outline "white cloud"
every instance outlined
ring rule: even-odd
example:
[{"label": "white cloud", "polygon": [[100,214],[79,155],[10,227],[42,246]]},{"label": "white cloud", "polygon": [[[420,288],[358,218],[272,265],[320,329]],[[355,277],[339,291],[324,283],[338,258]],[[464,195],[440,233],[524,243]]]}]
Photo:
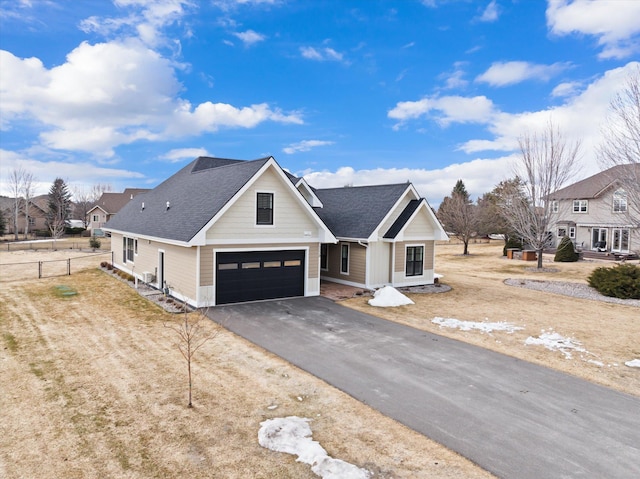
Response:
[{"label": "white cloud", "polygon": [[66,63],[47,70],[38,58],[21,59],[6,51],[0,51],[0,106],[2,110],[2,129],[10,129],[14,120],[31,120],[41,129],[40,141],[49,148],[90,152],[102,158],[112,157],[116,146],[143,140],[173,139],[216,131],[220,128],[252,128],[265,121],[293,124],[302,124],[300,112],[285,113],[265,103],[242,107],[208,101],[194,106],[177,96],[182,87],[176,78],[174,64],[135,39],[125,41],[94,44],[82,43],[67,55]]},{"label": "white cloud", "polygon": [[307,59],[318,61],[335,61],[342,62],[344,57],[342,53],[340,53],[333,49],[328,47],[321,48],[317,49],[313,47],[300,47],[300,51],[302,56]]},{"label": "white cloud", "polygon": [[443,73],[438,77],[445,81],[444,89],[459,89],[464,88],[468,85],[468,81],[464,79],[466,73],[464,69],[467,63],[465,62],[455,62],[453,71]]},{"label": "white cloud", "polygon": [[592,1],[577,0],[570,2],[566,0],[550,0],[546,11],[547,25],[553,34],[561,36],[573,34],[583,34],[592,35],[598,38],[598,45],[602,47],[599,57],[603,59],[628,57],[640,51],[640,2],[635,0],[623,1],[608,0]]},{"label": "white cloud", "polygon": [[312,140],[305,140],[292,144],[287,147],[283,148],[283,152],[287,154],[291,154],[299,152],[304,152],[309,151],[314,148],[321,146],[326,146],[334,144],[334,141]]},{"label": "white cloud", "polygon": [[89,187],[99,178],[101,183],[124,183],[140,184],[144,179],[144,174],[124,169],[108,168],[97,165],[91,162],[67,162],[54,160],[44,161],[34,159],[32,155],[5,150],[0,150],[0,194],[9,195],[10,191],[8,177],[11,171],[17,168],[21,168],[33,174],[35,179],[35,194],[38,195],[47,193],[55,177],[62,177],[70,186]]},{"label": "white cloud", "polygon": [[409,120],[429,115],[435,112],[440,112],[432,115],[434,120],[443,126],[447,126],[451,123],[487,123],[494,113],[494,104],[484,96],[469,97],[455,96],[430,97],[415,101],[398,102],[395,107],[389,111],[387,116],[400,122],[396,125],[396,129]]},{"label": "white cloud", "polygon": [[92,16],[80,22],[80,29],[86,33],[94,32],[107,37],[119,34],[125,37],[135,36],[147,45],[153,47],[170,44],[173,40],[169,40],[164,36],[163,29],[168,26],[177,23],[186,14],[186,10],[196,6],[191,0],[114,0],[115,5],[122,9],[128,9],[128,15],[115,18],[107,18]]},{"label": "white cloud", "polygon": [[234,10],[240,7],[246,6],[250,7],[263,6],[261,5],[268,6],[280,4],[282,0],[215,0],[211,3],[224,11]]},{"label": "white cloud", "polygon": [[478,82],[482,82],[487,83],[493,86],[506,86],[515,84],[526,80],[533,79],[545,81],[567,69],[570,65],[566,63],[556,63],[549,65],[535,64],[522,61],[512,61],[508,62],[494,62],[489,69],[474,79]]},{"label": "white cloud", "polygon": [[600,171],[595,154],[596,149],[601,140],[600,129],[608,114],[610,102],[629,76],[640,66],[639,62],[631,62],[624,66],[608,71],[578,92],[568,96],[563,104],[543,110],[512,114],[499,111],[487,97],[438,97],[399,103],[387,114],[391,118],[400,120],[399,126],[426,115],[433,115],[432,119],[442,126],[447,126],[451,123],[463,123],[474,122],[485,126],[489,138],[473,138],[460,145],[458,149],[468,154],[489,151],[514,152],[518,150],[518,140],[523,134],[543,130],[550,120],[560,128],[568,141],[582,141],[582,151],[580,176],[585,177]]},{"label": "white cloud", "polygon": [[441,169],[433,170],[418,168],[383,168],[356,170],[351,167],[342,167],[334,171],[309,171],[297,172],[295,176],[303,176],[310,185],[317,188],[323,188],[342,187],[346,185],[359,186],[368,185],[402,183],[409,181],[413,184],[421,195],[426,198],[432,207],[436,208],[445,196],[449,195],[458,179],[462,179],[473,200],[491,190],[500,181],[513,176],[511,167],[514,157],[510,155],[495,159],[476,159],[463,163],[453,164]]},{"label": "white cloud", "polygon": [[575,81],[570,82],[564,82],[559,84],[552,90],[551,95],[553,97],[568,97],[573,96],[578,93],[582,86],[581,82]]},{"label": "white cloud", "polygon": [[266,38],[265,36],[252,30],[248,30],[244,32],[233,33],[233,35],[240,39],[244,44],[244,45],[248,47],[265,40]]},{"label": "white cloud", "polygon": [[163,155],[160,156],[160,159],[167,160],[172,163],[177,163],[186,160],[192,160],[198,157],[205,156],[212,156],[206,149],[202,148],[182,148],[180,149],[173,149]]},{"label": "white cloud", "polygon": [[496,0],[492,0],[487,6],[480,17],[478,17],[478,21],[485,22],[493,22],[498,20],[499,16],[500,10],[497,4]]}]

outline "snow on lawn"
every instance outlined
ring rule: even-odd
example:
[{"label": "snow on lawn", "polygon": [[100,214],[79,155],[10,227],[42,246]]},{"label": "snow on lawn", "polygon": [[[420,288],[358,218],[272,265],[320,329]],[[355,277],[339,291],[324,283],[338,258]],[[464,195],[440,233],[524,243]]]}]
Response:
[{"label": "snow on lawn", "polygon": [[543,330],[539,337],[535,338],[531,336],[525,340],[525,345],[541,345],[548,349],[553,351],[557,350],[564,354],[566,359],[572,359],[572,351],[583,353],[590,354],[587,350],[582,347],[582,343],[570,337],[563,337],[558,333],[551,330],[548,333]]},{"label": "snow on lawn", "polygon": [[629,367],[633,367],[640,368],[640,359],[636,359],[629,361],[625,362],[625,365]]},{"label": "snow on lawn", "polygon": [[311,465],[311,471],[324,479],[367,479],[371,477],[370,472],[338,459],[331,458],[318,442],[311,439],[312,432],[308,423],[310,419],[291,416],[290,417],[269,419],[261,423],[261,427],[258,433],[258,439],[261,446],[274,451],[298,455],[297,461]]},{"label": "snow on lawn", "polygon": [[367,302],[372,306],[381,307],[393,307],[412,304],[416,304],[414,302],[394,288],[390,286],[384,286],[383,288],[379,289],[374,293],[374,297]]},{"label": "snow on lawn", "polygon": [[443,327],[452,328],[456,328],[464,331],[479,330],[483,332],[490,333],[493,331],[506,331],[511,334],[515,331],[524,329],[523,327],[519,327],[503,321],[497,322],[487,322],[487,317],[484,322],[477,322],[460,320],[453,318],[448,318],[434,317],[431,322],[437,324]]}]

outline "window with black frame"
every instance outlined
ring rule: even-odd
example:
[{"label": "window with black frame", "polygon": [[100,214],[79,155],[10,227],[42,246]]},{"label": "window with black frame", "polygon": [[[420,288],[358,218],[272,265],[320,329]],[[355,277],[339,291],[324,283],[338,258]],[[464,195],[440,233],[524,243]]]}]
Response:
[{"label": "window with black frame", "polygon": [[257,193],[257,209],[256,224],[261,225],[273,225],[273,193]]},{"label": "window with black frame", "polygon": [[423,274],[424,248],[423,246],[409,246],[406,250],[406,276],[417,276]]}]

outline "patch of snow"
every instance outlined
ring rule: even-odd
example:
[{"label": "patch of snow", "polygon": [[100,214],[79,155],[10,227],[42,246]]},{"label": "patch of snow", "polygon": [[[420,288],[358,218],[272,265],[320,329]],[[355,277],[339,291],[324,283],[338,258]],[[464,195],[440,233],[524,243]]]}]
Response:
[{"label": "patch of snow", "polygon": [[636,359],[629,361],[625,362],[625,365],[629,367],[633,367],[640,368],[640,359]]},{"label": "patch of snow", "polygon": [[433,274],[435,280],[435,278],[440,279],[444,277],[444,275],[443,274],[435,273]]},{"label": "patch of snow", "polygon": [[390,286],[384,286],[383,288],[379,289],[374,293],[374,297],[367,302],[372,306],[379,307],[395,307],[404,305],[415,304],[414,302],[394,288]]},{"label": "patch of snow", "polygon": [[506,331],[511,334],[515,331],[524,329],[523,327],[519,327],[507,322],[502,321],[496,322],[484,322],[477,322],[460,320],[453,318],[448,318],[434,317],[431,322],[437,324],[442,327],[455,328],[459,329],[463,331],[479,330],[483,332],[490,333],[493,331]]},{"label": "patch of snow", "polygon": [[531,336],[525,340],[525,345],[541,345],[550,350],[555,351],[559,351],[564,354],[566,359],[572,359],[572,351],[579,352],[588,353],[587,349],[581,348],[582,344],[578,341],[572,338],[562,336],[558,333],[552,331],[546,332],[543,330],[539,337],[535,338]]},{"label": "patch of snow", "polygon": [[296,461],[311,465],[311,471],[324,479],[367,479],[371,477],[370,472],[354,465],[338,459],[331,458],[318,442],[311,439],[312,432],[308,423],[310,419],[291,416],[290,417],[269,419],[261,423],[261,427],[258,433],[258,439],[261,446],[274,451],[287,453],[299,456]]},{"label": "patch of snow", "polygon": [[588,359],[590,360],[586,360],[586,362],[602,367],[604,366],[604,363],[600,361],[594,360]]}]

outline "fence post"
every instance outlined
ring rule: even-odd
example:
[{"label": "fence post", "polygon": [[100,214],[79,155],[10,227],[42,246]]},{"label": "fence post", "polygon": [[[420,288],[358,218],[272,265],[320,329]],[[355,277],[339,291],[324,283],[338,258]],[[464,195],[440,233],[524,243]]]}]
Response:
[{"label": "fence post", "polygon": [[38,279],[41,279],[42,277],[42,261],[39,261],[38,264]]},{"label": "fence post", "polygon": [[71,275],[71,258],[68,258],[67,261],[67,275]]}]

